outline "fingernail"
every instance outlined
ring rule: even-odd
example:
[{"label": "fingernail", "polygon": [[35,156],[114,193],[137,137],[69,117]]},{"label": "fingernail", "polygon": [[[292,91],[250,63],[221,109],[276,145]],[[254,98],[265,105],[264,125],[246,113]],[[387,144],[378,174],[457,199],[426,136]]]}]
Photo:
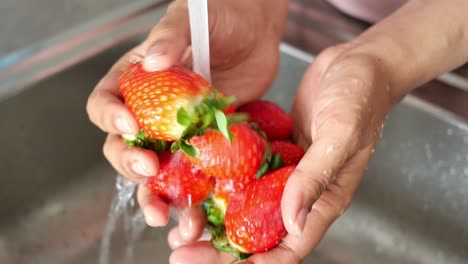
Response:
[{"label": "fingernail", "polygon": [[148,205],[143,207],[143,212],[144,210],[143,216],[144,214],[145,221],[149,226],[156,227],[164,226],[164,223],[159,219],[157,214],[156,214],[151,206]]},{"label": "fingernail", "polygon": [[145,58],[143,61],[143,65],[145,69],[146,70],[151,71],[155,71],[163,69],[168,67],[166,58],[165,60],[162,55],[166,54],[167,52],[167,45],[164,43],[156,43],[153,47],[149,49]]},{"label": "fingernail", "polygon": [[186,212],[184,213],[183,211],[183,213],[179,215],[179,219],[181,219],[179,226],[179,229],[181,237],[186,241],[191,241],[193,236],[193,220],[191,215]]},{"label": "fingernail", "polygon": [[294,227],[296,234],[298,237],[302,237],[303,231],[305,224],[308,212],[307,210],[303,208],[300,211],[296,217],[295,224],[294,222]]},{"label": "fingernail", "polygon": [[132,130],[129,123],[123,118],[122,117],[118,117],[114,122],[117,129],[123,134],[132,134]]},{"label": "fingernail", "polygon": [[135,173],[139,175],[148,177],[152,176],[151,174],[145,166],[140,162],[136,161],[134,161],[131,165],[131,167],[134,172]]}]

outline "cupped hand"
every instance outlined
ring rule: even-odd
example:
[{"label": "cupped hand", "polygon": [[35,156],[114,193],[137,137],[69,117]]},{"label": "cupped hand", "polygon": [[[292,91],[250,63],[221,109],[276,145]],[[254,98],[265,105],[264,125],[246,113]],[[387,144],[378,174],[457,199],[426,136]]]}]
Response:
[{"label": "cupped hand", "polygon": [[[363,52],[354,52],[350,43],[328,49],[319,55],[306,72],[297,93],[292,112],[295,123],[294,134],[296,142],[307,150],[305,155],[287,182],[282,199],[282,208],[283,220],[288,234],[278,246],[270,251],[254,255],[247,260],[254,263],[298,263],[316,247],[330,226],[348,207],[357,188],[380,136],[387,114],[398,98],[392,94],[391,83],[385,68],[379,59]],[[219,252],[205,242],[199,242],[176,249],[171,258],[171,263],[231,263],[234,259],[228,254]]]},{"label": "cupped hand", "polygon": [[[88,99],[87,112],[92,122],[101,129],[109,134],[103,148],[104,155],[116,170],[129,179],[142,183],[145,179],[158,173],[158,157],[153,151],[127,147],[123,142],[121,136],[125,134],[135,134],[140,130],[137,122],[124,104],[119,92],[118,79],[122,72],[132,63],[142,61],[145,70],[150,71],[164,69],[176,64],[190,65],[190,31],[187,5],[186,1],[179,0],[172,3],[169,7],[166,14],[148,36],[146,40],[123,56],[100,81]],[[260,97],[267,90],[274,78],[278,64],[278,46],[283,23],[280,21],[276,24],[266,12],[261,4],[253,4],[246,0],[240,1],[209,1],[209,17],[212,74],[213,86],[226,94],[236,96],[239,104]],[[197,207],[179,213],[179,225],[177,234],[171,232],[172,246],[199,239],[205,224],[202,209]],[[165,226],[169,220],[169,205],[157,196],[153,195],[145,185],[141,184],[138,191],[138,200],[149,226]]]}]

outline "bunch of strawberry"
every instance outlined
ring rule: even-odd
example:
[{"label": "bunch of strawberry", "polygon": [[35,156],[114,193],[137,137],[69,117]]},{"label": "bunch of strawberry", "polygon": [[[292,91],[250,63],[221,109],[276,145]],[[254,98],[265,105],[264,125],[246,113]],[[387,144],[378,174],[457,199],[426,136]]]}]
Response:
[{"label": "bunch of strawberry", "polygon": [[195,206],[203,203],[212,235],[212,242],[215,247],[241,258],[247,254],[266,251],[276,246],[286,234],[281,215],[280,203],[285,183],[304,153],[303,149],[289,142],[293,125],[290,117],[277,105],[268,101],[258,100],[242,106],[236,110],[233,106],[234,99],[225,96],[213,88],[199,75],[181,66],[175,66],[169,69],[155,72],[145,72],[140,63],[134,63],[120,77],[120,90],[125,102],[142,128],[139,134],[125,137],[127,144],[156,151],[160,159],[160,167],[157,175],[150,177],[147,183],[155,193],[175,207],[186,207]]}]

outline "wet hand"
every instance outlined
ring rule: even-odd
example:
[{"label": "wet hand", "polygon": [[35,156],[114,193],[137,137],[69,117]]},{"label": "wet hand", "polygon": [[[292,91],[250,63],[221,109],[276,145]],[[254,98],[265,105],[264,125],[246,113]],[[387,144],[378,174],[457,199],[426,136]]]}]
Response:
[{"label": "wet hand", "polygon": [[[292,113],[295,122],[294,135],[297,142],[307,150],[305,155],[288,181],[282,199],[282,208],[283,220],[288,234],[278,246],[270,251],[252,256],[248,261],[255,263],[298,263],[317,246],[331,224],[348,208],[380,136],[385,118],[395,101],[385,69],[377,58],[361,53],[354,54],[347,45],[328,49],[322,53],[308,69],[298,90]],[[219,252],[206,242],[197,243],[178,248],[171,257],[171,263],[231,263],[234,259],[228,254]],[[197,258],[203,250],[203,260]]]},{"label": "wet hand", "polygon": [[[158,157],[153,151],[136,148],[130,148],[123,143],[122,134],[136,134],[140,129],[135,119],[124,104],[119,91],[118,80],[123,71],[132,63],[142,61],[145,70],[150,71],[165,69],[176,64],[183,64],[190,67],[190,31],[187,6],[186,1],[179,0],[172,3],[169,7],[166,14],[148,36],[146,40],[123,56],[100,81],[88,99],[87,111],[91,121],[108,135],[103,148],[104,155],[115,169],[126,178],[144,184],[147,178],[158,174]],[[263,6],[259,4],[252,5],[248,0],[241,1],[210,1],[209,8],[210,39],[213,86],[226,94],[236,96],[239,104],[262,96],[272,82],[278,66],[278,47],[283,22],[273,23],[264,12]],[[201,236],[205,222],[201,208],[193,208],[179,211],[179,226],[176,233],[171,232],[170,237],[172,246],[180,245],[196,240]],[[169,206],[164,200],[153,194],[145,185],[141,184],[138,191],[138,199],[148,224],[155,227],[167,225],[169,219]],[[262,69],[262,74],[258,74],[258,69]]]}]

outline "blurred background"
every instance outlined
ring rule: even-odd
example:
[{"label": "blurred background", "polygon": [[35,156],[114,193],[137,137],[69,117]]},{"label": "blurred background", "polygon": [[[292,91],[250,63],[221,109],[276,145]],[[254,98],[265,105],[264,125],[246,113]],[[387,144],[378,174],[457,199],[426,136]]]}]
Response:
[{"label": "blurred background", "polygon": [[[139,43],[163,15],[170,0],[104,0],[100,1],[82,0],[1,0],[0,6],[0,139],[0,264],[58,263],[99,263],[103,233],[109,226],[109,209],[116,192],[116,174],[103,157],[101,150],[105,135],[89,122],[85,109],[87,97],[98,81],[120,56]],[[303,263],[333,264],[408,263],[468,263],[468,114],[468,67],[464,66],[434,80],[412,94],[396,107],[389,117],[382,139],[351,207],[332,227],[318,248]],[[323,0],[291,0],[288,20],[282,45],[280,71],[272,88],[266,97],[289,109],[297,86],[304,71],[318,53],[328,46],[351,39],[368,27],[367,23],[343,14]],[[165,239],[169,228],[147,229],[141,235],[134,227],[142,224],[126,224],[119,220],[109,248],[111,263],[167,263],[170,251]],[[138,220],[137,210],[131,203],[126,210],[127,217]]]},{"label": "blurred background", "polygon": [[0,31],[2,35],[0,43],[0,56],[4,56],[8,53],[33,45],[38,41],[43,41],[57,34],[64,32],[77,25],[83,23],[110,12],[111,10],[122,6],[129,2],[124,0],[105,0],[101,1],[85,0],[45,0],[41,1],[21,0],[2,0],[0,7]]}]

